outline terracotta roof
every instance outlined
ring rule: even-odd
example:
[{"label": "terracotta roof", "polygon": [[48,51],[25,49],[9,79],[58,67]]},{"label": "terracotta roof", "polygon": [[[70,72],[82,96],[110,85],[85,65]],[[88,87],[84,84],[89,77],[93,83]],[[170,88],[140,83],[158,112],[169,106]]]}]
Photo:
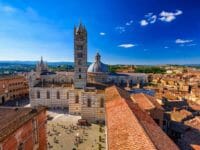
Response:
[{"label": "terracotta roof", "polygon": [[189,105],[192,109],[196,111],[200,111],[200,105],[195,103],[196,102],[188,101]]},{"label": "terracotta roof", "polygon": [[4,107],[0,107],[0,142],[4,140],[6,137],[14,132],[26,122],[35,116],[40,112],[44,110],[46,108],[42,107],[39,107],[35,109],[31,108],[24,108]]},{"label": "terracotta roof", "polygon": [[187,121],[185,121],[185,124],[191,127],[200,131],[200,116],[196,116],[196,117]]},{"label": "terracotta roof", "polygon": [[158,103],[154,97],[141,93],[137,94],[131,94],[131,98],[134,102],[138,104],[140,108],[145,110],[149,110],[157,108],[158,109],[162,109],[163,111],[163,109],[159,103]]},{"label": "terracotta roof", "polygon": [[26,79],[22,76],[16,75],[0,75],[0,80],[4,80],[17,79],[21,78]]},{"label": "terracotta roof", "polygon": [[162,150],[178,150],[178,148],[166,134],[162,130],[153,120],[149,115],[130,99],[130,95],[125,91],[120,89],[115,86],[106,89],[106,117],[107,129],[108,149],[111,150],[155,150],[153,149]]},{"label": "terracotta roof", "polygon": [[172,111],[170,115],[171,116],[171,120],[175,121],[180,122],[189,117],[192,117],[192,113],[191,112],[186,110],[187,109],[180,109],[182,110]]},{"label": "terracotta roof", "polygon": [[180,146],[184,149],[190,149],[188,148],[195,150],[200,150],[200,117],[198,117],[200,116],[196,117],[185,122],[185,126],[186,125],[190,127],[190,130],[188,130],[182,135],[181,142]]}]

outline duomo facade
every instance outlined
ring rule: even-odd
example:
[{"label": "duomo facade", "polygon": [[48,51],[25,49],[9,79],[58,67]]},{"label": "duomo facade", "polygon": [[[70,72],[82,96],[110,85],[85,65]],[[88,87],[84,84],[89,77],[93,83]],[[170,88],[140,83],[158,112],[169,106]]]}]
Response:
[{"label": "duomo facade", "polygon": [[81,115],[82,119],[85,119],[91,122],[98,121],[105,121],[105,112],[104,108],[105,96],[105,89],[108,85],[115,84],[121,86],[131,86],[140,83],[144,83],[148,82],[148,78],[146,74],[128,73],[124,74],[120,73],[110,73],[107,65],[101,62],[101,57],[99,53],[96,54],[94,63],[92,63],[88,68],[87,57],[87,31],[85,27],[81,23],[79,26],[74,28],[74,72],[53,72],[49,71],[48,66],[42,59],[36,66],[36,71],[31,73],[29,77],[30,94],[30,98],[31,106],[34,107],[40,105],[46,106],[50,108],[68,108],[70,114]]}]

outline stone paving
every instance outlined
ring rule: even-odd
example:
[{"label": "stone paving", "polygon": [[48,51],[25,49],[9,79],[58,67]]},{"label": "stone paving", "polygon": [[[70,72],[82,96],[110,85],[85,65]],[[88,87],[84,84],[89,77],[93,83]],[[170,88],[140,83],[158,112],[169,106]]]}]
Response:
[{"label": "stone paving", "polygon": [[53,111],[48,111],[48,115],[52,117],[51,120],[48,120],[47,125],[48,148],[50,150],[105,150],[106,148],[106,143],[105,126],[103,126],[96,124],[92,124],[92,125],[88,127],[84,126],[85,127],[77,126],[77,121],[82,117],[78,116],[75,116],[67,114],[67,112],[62,110],[55,110]]}]

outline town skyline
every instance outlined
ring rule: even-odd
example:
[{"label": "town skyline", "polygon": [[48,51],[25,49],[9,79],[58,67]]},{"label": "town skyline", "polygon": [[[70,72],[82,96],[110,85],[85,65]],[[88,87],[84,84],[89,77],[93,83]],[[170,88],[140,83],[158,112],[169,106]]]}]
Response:
[{"label": "town skyline", "polygon": [[98,52],[102,55],[102,61],[108,64],[140,64],[144,65],[171,64],[199,64],[200,55],[199,48],[199,15],[198,2],[194,1],[188,2],[178,0],[174,1],[168,1],[156,2],[152,0],[147,2],[143,5],[144,1],[131,1],[127,0],[127,3],[123,3],[117,0],[113,6],[113,1],[104,1],[93,3],[90,1],[81,2],[79,1],[75,2],[69,1],[67,2],[61,1],[62,5],[57,5],[54,0],[49,1],[47,6],[44,1],[39,4],[33,1],[17,1],[15,2],[0,0],[0,19],[5,21],[1,23],[0,34],[0,40],[1,44],[0,49],[1,54],[0,59],[2,61],[8,60],[35,61],[39,60],[42,55],[47,62],[73,62],[73,33],[74,25],[78,25],[80,21],[87,27],[88,33],[88,62],[93,62],[95,54]]}]

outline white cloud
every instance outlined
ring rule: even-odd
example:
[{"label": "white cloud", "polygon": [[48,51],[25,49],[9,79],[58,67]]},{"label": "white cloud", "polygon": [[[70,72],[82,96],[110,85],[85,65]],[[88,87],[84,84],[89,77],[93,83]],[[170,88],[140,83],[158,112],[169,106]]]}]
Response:
[{"label": "white cloud", "polygon": [[149,24],[154,24],[157,20],[157,16],[155,15],[151,12],[147,14],[143,17],[146,19],[141,20],[140,23],[141,26],[145,26]]},{"label": "white cloud", "polygon": [[177,44],[181,44],[190,43],[194,40],[190,40],[180,39],[176,39],[175,42]]},{"label": "white cloud", "polygon": [[107,35],[105,34],[107,33],[103,32],[98,33],[102,36]]},{"label": "white cloud", "polygon": [[176,11],[175,15],[178,16],[176,15],[181,15],[183,12],[180,10],[176,10]]},{"label": "white cloud", "polygon": [[147,14],[146,13],[145,17],[148,18],[152,16],[154,14],[151,12]]},{"label": "white cloud", "polygon": [[133,44],[120,44],[122,45],[118,45],[118,47],[127,48],[135,47],[137,45]]},{"label": "white cloud", "polygon": [[146,20],[145,21],[144,19],[140,21],[140,25],[143,26],[145,26],[149,24]]},{"label": "white cloud", "polygon": [[146,13],[145,17],[149,24],[150,23],[152,24],[156,22],[157,18],[158,17],[151,12],[147,14]]},{"label": "white cloud", "polygon": [[190,47],[192,46],[196,46],[198,44],[192,44],[194,43],[186,45]]},{"label": "white cloud", "polygon": [[17,9],[11,6],[7,5],[1,5],[0,8],[0,10],[6,13],[14,13],[18,10]]},{"label": "white cloud", "polygon": [[126,31],[125,27],[121,26],[119,26],[115,28],[119,33],[122,33]]},{"label": "white cloud", "polygon": [[133,22],[133,20],[131,20],[125,24],[128,26],[130,26]]},{"label": "white cloud", "polygon": [[160,18],[158,18],[162,21],[166,22],[170,22],[176,19],[176,16],[178,16],[184,13],[180,10],[176,10],[176,12],[172,12],[162,11],[160,14]]},{"label": "white cloud", "polygon": [[170,47],[166,46],[163,48],[167,49]]},{"label": "white cloud", "polygon": [[155,23],[157,19],[157,17],[158,16],[155,15],[151,16],[148,20],[151,24]]}]

